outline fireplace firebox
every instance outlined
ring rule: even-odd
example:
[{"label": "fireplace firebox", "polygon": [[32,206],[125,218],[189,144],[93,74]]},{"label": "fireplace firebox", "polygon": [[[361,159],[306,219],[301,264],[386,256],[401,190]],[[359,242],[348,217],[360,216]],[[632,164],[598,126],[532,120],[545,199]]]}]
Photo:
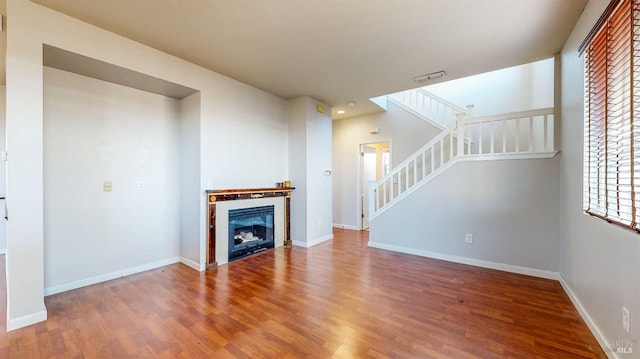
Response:
[{"label": "fireplace firebox", "polygon": [[228,260],[231,261],[238,259],[269,249],[274,248],[274,205],[248,208],[233,209],[228,211],[229,245],[229,255]]}]

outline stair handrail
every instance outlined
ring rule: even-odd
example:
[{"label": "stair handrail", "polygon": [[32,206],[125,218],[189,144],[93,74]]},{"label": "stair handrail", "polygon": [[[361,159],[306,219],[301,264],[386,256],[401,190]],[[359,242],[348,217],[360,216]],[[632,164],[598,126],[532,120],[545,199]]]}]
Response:
[{"label": "stair handrail", "polygon": [[454,110],[454,112],[462,112],[466,113],[467,109],[457,105],[441,97],[434,94],[434,93],[430,92],[423,88],[419,88],[414,90],[421,93],[437,101]]},{"label": "stair handrail", "polygon": [[553,114],[554,110],[553,106],[548,108],[543,108],[531,110],[506,113],[494,115],[487,115],[464,119],[464,124],[470,124],[484,122],[489,122],[507,120],[511,119],[520,118],[539,116]]},{"label": "stair handrail", "polygon": [[[450,165],[458,156],[457,146],[454,146],[452,141],[457,138],[456,127],[454,124],[434,138],[415,152],[399,165],[394,168],[391,172],[376,182],[370,187],[369,194],[369,218],[372,219],[386,209],[390,202],[394,202],[414,191],[417,184],[426,178],[434,176],[441,172],[443,168]],[[425,165],[426,165],[425,156],[428,150],[431,154],[431,168],[427,175]],[[416,160],[422,154],[422,175],[417,175],[418,166]],[[434,152],[438,145],[440,151],[439,158],[439,165],[435,167],[435,160]],[[383,199],[380,203],[378,195],[378,190],[382,188]],[[403,170],[405,173],[404,190],[401,182]],[[449,137],[449,147],[444,147],[444,140]],[[409,173],[412,168],[413,170],[413,181],[410,181]],[[448,155],[444,157],[444,150],[449,150]],[[389,190],[387,193],[387,182],[389,182]],[[394,184],[394,176],[397,176],[397,180]],[[389,201],[386,200],[387,194],[389,195]],[[413,161],[413,168],[409,166]]]},{"label": "stair handrail", "polygon": [[432,147],[446,137],[451,135],[451,132],[456,130],[457,127],[455,123],[454,124],[440,133],[435,137],[413,153],[402,162],[398,165],[393,168],[388,174],[382,177],[382,178],[375,182],[375,186],[379,186],[387,180],[391,178],[396,174],[401,171],[404,167],[413,161],[415,157],[419,156],[420,153],[424,153],[428,148]]},{"label": "stair handrail", "polygon": [[398,92],[389,95],[388,97],[393,101],[416,115],[426,121],[443,130],[450,126],[456,120],[455,115],[458,113],[464,113],[470,117],[474,105],[468,105],[466,109],[457,105],[422,88],[417,88]]}]

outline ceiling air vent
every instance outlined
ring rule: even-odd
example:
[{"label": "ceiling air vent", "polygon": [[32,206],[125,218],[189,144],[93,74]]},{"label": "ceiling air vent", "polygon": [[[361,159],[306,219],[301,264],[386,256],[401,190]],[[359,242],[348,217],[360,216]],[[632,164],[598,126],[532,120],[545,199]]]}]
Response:
[{"label": "ceiling air vent", "polygon": [[425,82],[431,80],[438,79],[446,76],[446,72],[444,71],[439,71],[433,73],[417,76],[413,78],[414,81],[418,83]]}]

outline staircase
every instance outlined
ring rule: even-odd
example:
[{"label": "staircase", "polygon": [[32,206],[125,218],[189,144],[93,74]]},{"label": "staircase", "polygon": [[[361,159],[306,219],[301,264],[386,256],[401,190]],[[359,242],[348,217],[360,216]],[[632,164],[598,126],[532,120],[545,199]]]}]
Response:
[{"label": "staircase", "polygon": [[460,161],[550,158],[556,155],[554,143],[554,109],[550,108],[480,117],[472,117],[472,106],[461,108],[422,89],[415,89],[389,95],[390,100],[428,122],[438,126],[443,131],[369,188],[369,221],[373,220],[397,203]]}]

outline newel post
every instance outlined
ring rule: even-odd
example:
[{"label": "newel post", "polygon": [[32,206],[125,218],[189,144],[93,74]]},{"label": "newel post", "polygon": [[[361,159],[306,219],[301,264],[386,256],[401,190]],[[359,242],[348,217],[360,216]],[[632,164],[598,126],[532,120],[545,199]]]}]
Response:
[{"label": "newel post", "polygon": [[472,104],[470,104],[466,106],[467,109],[466,114],[467,118],[471,118],[473,117],[473,113],[474,105]]}]

